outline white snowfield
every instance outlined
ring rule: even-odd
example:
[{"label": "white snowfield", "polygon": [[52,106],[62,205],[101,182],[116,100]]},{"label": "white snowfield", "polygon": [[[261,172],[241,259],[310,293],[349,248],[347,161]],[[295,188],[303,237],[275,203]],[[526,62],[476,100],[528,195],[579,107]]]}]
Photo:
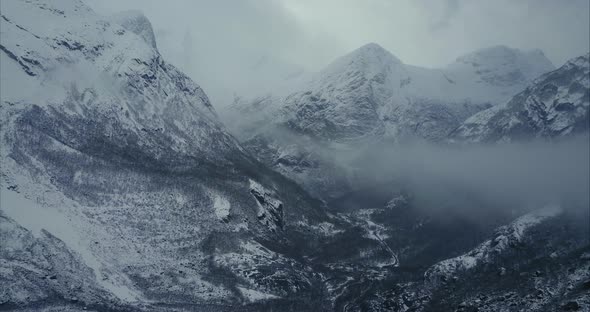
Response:
[{"label": "white snowfield", "polygon": [[221,195],[217,194],[213,194],[213,208],[217,217],[223,220],[227,219],[229,217],[230,213],[231,204],[230,203],[226,198]]},{"label": "white snowfield", "polygon": [[264,300],[274,299],[279,298],[278,296],[271,294],[261,292],[253,289],[249,289],[244,287],[238,287],[238,288],[241,293],[248,301],[253,302]]}]

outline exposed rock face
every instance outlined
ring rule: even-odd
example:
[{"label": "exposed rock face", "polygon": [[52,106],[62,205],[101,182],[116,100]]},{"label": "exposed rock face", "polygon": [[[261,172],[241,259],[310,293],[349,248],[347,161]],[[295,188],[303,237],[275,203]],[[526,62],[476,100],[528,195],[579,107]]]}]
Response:
[{"label": "exposed rock face", "polygon": [[[304,296],[315,291],[317,278],[304,272],[307,264],[291,258],[259,255],[276,253],[256,241],[271,242],[275,249],[285,248],[293,239],[305,237],[303,246],[324,235],[313,229],[314,224],[328,221],[323,208],[293,183],[266,168],[251,157],[225,129],[202,89],[185,75],[164,60],[156,49],[149,22],[140,15],[117,18],[121,25],[97,15],[79,0],[11,1],[2,4],[0,47],[2,128],[0,133],[2,169],[1,242],[0,246],[2,303],[10,307],[59,303],[100,306],[106,309],[137,306],[153,302],[164,305],[214,305],[253,304],[259,300],[258,295],[280,301],[294,293]],[[242,256],[243,246],[255,246],[250,256]]]},{"label": "exposed rock face", "polygon": [[590,86],[590,66],[589,53],[571,60],[556,70],[545,74],[538,78],[528,87],[505,104],[494,107],[476,114],[465,121],[452,136],[456,141],[486,142],[513,141],[542,137],[546,139],[587,132],[589,128]]}]

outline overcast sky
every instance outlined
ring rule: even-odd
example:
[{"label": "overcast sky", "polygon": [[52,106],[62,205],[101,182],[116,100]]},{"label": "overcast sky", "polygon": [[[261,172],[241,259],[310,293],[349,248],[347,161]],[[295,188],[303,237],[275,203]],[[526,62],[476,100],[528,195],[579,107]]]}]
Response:
[{"label": "overcast sky", "polygon": [[86,0],[97,12],[108,15],[119,11],[133,9],[140,10],[152,21],[160,51],[171,62],[189,74],[210,93],[223,93],[223,84],[232,85],[247,78],[249,69],[264,63],[265,70],[293,71],[297,68],[287,64],[295,64],[312,71],[322,67],[335,58],[369,42],[376,42],[394,54],[405,63],[430,67],[443,66],[463,54],[480,48],[501,44],[520,49],[540,48],[557,67],[569,59],[589,51],[590,0],[346,0],[90,0]]}]

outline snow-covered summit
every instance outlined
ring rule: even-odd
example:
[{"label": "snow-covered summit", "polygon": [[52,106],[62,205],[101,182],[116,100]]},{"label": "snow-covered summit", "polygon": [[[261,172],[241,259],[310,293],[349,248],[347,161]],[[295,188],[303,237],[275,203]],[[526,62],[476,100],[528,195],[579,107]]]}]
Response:
[{"label": "snow-covered summit", "polygon": [[334,61],[321,71],[320,75],[325,76],[329,76],[333,73],[359,71],[367,74],[383,72],[388,70],[388,68],[397,64],[403,64],[400,60],[388,51],[376,43],[369,43],[339,58]]},{"label": "snow-covered summit", "polygon": [[[475,112],[504,102],[521,90],[540,74],[553,69],[551,62],[538,50],[526,52],[501,46],[482,49],[458,58],[455,62],[443,68],[433,69],[405,64],[387,50],[375,43],[369,43],[337,59],[311,77],[307,83],[300,84],[299,90],[283,95],[266,95],[264,101],[264,120],[256,119],[256,124],[271,123],[288,123],[289,127],[308,134],[333,140],[346,140],[377,136],[395,140],[407,136],[416,136],[434,140],[444,138],[464,120]],[[247,101],[242,99],[237,109],[244,112],[251,111]],[[253,104],[261,103],[260,98],[252,101]],[[246,116],[241,122],[249,120]]]},{"label": "snow-covered summit", "polygon": [[141,11],[133,10],[129,10],[118,13],[113,16],[113,20],[121,25],[126,29],[138,35],[144,39],[147,43],[155,49],[157,49],[156,39],[154,33],[151,23],[145,16]]},{"label": "snow-covered summit", "polygon": [[[378,44],[369,43],[337,59],[315,74],[295,90],[285,94],[281,92],[248,100],[242,99],[234,105],[239,117],[230,121],[235,131],[251,150],[254,155],[265,155],[263,161],[270,159],[300,159],[299,155],[309,155],[296,164],[272,162],[267,164],[299,182],[306,176],[320,181],[319,185],[333,185],[332,181],[322,181],[326,175],[322,170],[335,171],[324,165],[310,167],[302,164],[324,163],[324,155],[338,155],[341,151],[326,151],[314,156],[314,150],[306,143],[309,139],[318,141],[320,145],[334,146],[358,150],[359,146],[380,141],[398,141],[415,138],[437,141],[444,140],[469,117],[482,110],[503,103],[523,89],[540,73],[553,68],[550,63],[539,51],[525,52],[505,47],[495,47],[474,52],[443,68],[433,69],[405,64]],[[286,137],[291,138],[299,136],[306,138],[287,142]],[[280,151],[292,151],[292,157],[285,157]],[[266,150],[261,142],[268,142]],[[294,133],[284,136],[285,131]],[[318,189],[314,186],[307,189]]]}]

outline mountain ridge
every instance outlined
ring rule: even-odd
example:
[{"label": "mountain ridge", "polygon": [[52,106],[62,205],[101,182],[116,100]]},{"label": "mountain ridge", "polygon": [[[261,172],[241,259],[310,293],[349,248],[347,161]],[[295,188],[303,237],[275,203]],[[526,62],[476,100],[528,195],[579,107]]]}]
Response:
[{"label": "mountain ridge", "polygon": [[452,136],[452,140],[474,142],[489,142],[519,140],[541,137],[548,138],[554,138],[583,133],[587,132],[589,128],[590,84],[590,53],[568,60],[563,66],[539,77],[523,91],[504,104],[482,111],[467,119],[456,131]]},{"label": "mountain ridge", "polygon": [[[223,125],[203,90],[179,70],[165,62],[155,47],[131,24],[128,29],[106,17],[98,16],[80,0],[3,2],[0,39],[2,128],[0,133],[2,162],[0,226],[3,237],[15,238],[0,244],[2,305],[15,308],[39,305],[67,304],[80,308],[87,306],[105,310],[134,310],[146,305],[155,312],[159,308],[150,304],[203,306],[256,305],[261,294],[280,302],[293,293],[305,297],[316,291],[318,277],[306,272],[308,264],[297,251],[326,235],[315,225],[331,222],[322,205],[290,181],[266,168],[249,155]],[[277,253],[295,244],[302,245],[288,256]]]}]

